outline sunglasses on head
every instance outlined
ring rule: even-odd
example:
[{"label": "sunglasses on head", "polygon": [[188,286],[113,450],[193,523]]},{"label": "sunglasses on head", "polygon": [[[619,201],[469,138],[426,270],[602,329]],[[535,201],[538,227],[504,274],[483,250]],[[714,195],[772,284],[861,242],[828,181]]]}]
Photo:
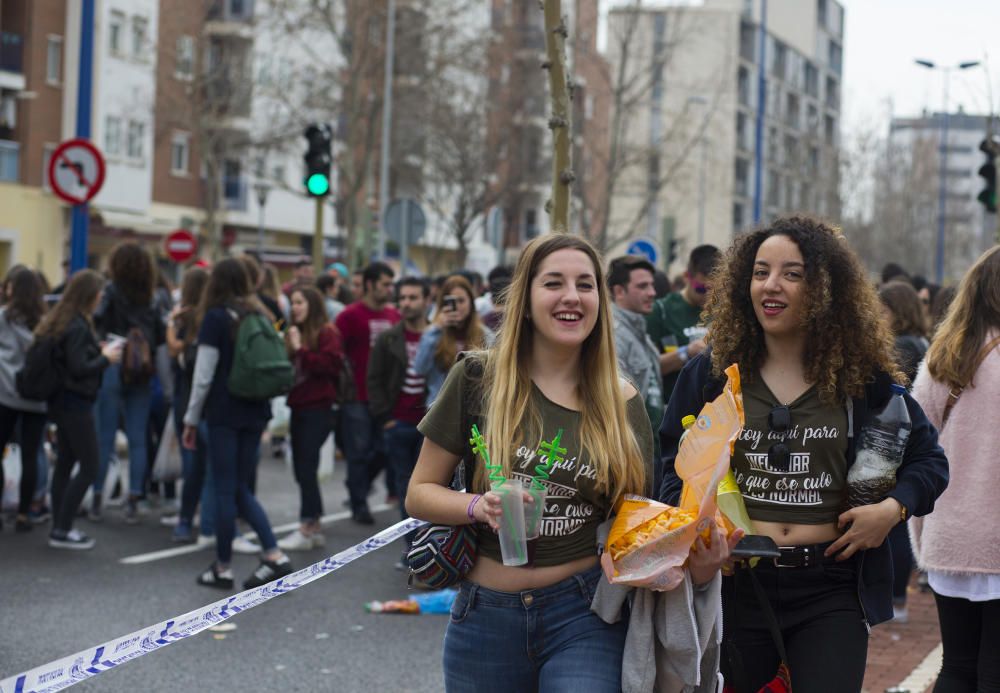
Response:
[{"label": "sunglasses on head", "polygon": [[775,443],[768,448],[768,466],[775,471],[786,472],[790,469],[790,449],[784,440],[784,436],[791,427],[790,409],[785,405],[780,405],[773,408],[768,416],[768,425],[771,432],[783,435],[782,440]]},{"label": "sunglasses on head", "polygon": [[709,287],[705,284],[703,284],[694,280],[691,280],[691,287],[695,293],[700,294],[704,294],[708,292]]}]

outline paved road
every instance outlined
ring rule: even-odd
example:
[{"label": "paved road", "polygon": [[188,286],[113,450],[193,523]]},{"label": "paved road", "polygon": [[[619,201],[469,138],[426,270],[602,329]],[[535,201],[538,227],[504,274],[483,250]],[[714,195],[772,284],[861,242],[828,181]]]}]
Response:
[{"label": "paved road", "polygon": [[[392,544],[299,590],[232,618],[237,630],[223,634],[206,632],[145,656],[74,687],[78,691],[277,690],[395,691],[421,693],[441,690],[441,644],[447,616],[367,614],[362,607],[368,600],[406,598],[405,576],[393,568],[401,549]],[[224,594],[195,584],[195,578],[213,559],[208,550],[137,565],[122,565],[120,559],[171,547],[168,528],[160,527],[154,514],[135,527],[124,525],[114,509],[100,525],[80,520],[79,527],[97,539],[97,546],[90,552],[56,551],[45,546],[45,528],[21,536],[6,527],[0,538],[0,679],[218,600]],[[274,526],[295,521],[298,509],[297,488],[285,463],[265,457],[258,477],[261,496]],[[326,527],[327,548],[292,555],[299,568],[358,542],[399,519],[397,509],[376,512],[376,527],[365,528],[343,519]],[[322,484],[327,514],[342,511],[344,465],[338,464],[333,477]],[[256,557],[236,554],[233,565],[238,584],[256,567]],[[382,500],[384,489],[379,481],[372,505]]]}]

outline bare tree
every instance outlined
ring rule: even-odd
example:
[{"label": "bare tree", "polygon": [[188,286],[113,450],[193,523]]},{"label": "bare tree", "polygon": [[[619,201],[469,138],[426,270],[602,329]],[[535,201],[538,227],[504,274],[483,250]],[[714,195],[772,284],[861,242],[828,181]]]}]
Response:
[{"label": "bare tree", "polygon": [[571,139],[573,130],[571,105],[573,88],[570,80],[566,57],[566,44],[569,34],[566,17],[562,14],[562,0],[539,0],[544,14],[546,60],[542,66],[548,74],[551,114],[548,125],[552,133],[553,158],[552,163],[552,192],[546,208],[551,220],[551,228],[554,233],[567,233],[569,229],[570,189],[575,177],[572,167],[572,156]]}]

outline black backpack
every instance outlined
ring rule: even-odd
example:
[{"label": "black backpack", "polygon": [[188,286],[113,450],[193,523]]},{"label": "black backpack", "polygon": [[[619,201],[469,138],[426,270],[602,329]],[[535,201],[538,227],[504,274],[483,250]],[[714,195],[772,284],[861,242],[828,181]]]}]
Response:
[{"label": "black backpack", "polygon": [[62,388],[64,379],[62,362],[59,356],[61,343],[56,338],[48,336],[36,339],[27,351],[24,367],[15,375],[15,384],[19,394],[25,399],[37,401],[48,401]]}]

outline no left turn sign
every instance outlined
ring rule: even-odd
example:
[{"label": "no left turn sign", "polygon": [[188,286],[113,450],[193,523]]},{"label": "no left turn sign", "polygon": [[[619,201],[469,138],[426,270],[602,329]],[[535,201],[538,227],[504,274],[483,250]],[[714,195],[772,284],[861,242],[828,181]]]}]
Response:
[{"label": "no left turn sign", "polygon": [[90,141],[78,138],[64,142],[57,147],[50,158],[47,174],[49,183],[54,193],[65,201],[75,205],[84,204],[94,197],[100,190],[105,178],[105,162],[99,151]]}]

